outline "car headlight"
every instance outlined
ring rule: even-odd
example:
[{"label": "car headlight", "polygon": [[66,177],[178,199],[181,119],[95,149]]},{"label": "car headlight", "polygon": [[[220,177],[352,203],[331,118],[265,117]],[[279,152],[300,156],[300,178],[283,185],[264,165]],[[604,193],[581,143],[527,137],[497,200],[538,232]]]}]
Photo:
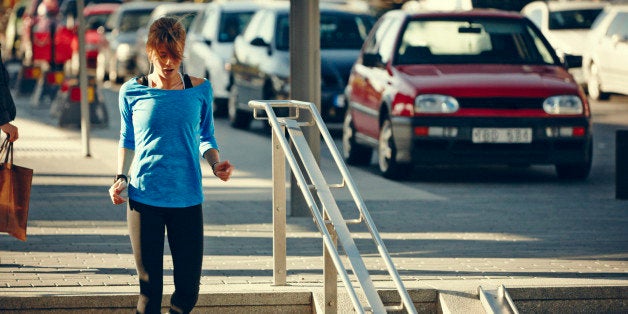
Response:
[{"label": "car headlight", "polygon": [[425,95],[420,95],[415,99],[415,103],[414,108],[416,113],[455,113],[459,108],[459,104],[457,100],[453,97],[445,95],[433,94],[423,94]]},{"label": "car headlight", "polygon": [[130,58],[131,56],[131,48],[129,44],[119,44],[116,50],[116,56],[118,60],[126,60]]},{"label": "car headlight", "polygon": [[546,113],[553,115],[560,115],[579,114],[583,114],[583,104],[580,98],[576,96],[572,95],[562,95],[558,96],[553,96],[546,99],[543,103],[543,108]]}]

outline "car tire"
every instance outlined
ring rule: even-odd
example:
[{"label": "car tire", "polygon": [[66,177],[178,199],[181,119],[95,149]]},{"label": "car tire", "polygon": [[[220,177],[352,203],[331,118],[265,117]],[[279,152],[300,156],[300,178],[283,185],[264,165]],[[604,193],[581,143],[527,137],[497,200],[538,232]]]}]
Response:
[{"label": "car tire", "polygon": [[555,167],[558,178],[562,180],[585,180],[589,176],[592,165],[592,144],[589,145],[589,150],[587,154],[587,160],[581,163],[565,164],[556,164]]},{"label": "car tire", "polygon": [[610,94],[603,91],[601,85],[598,66],[594,62],[590,66],[589,77],[587,83],[587,91],[591,99],[596,100],[607,100],[610,98]]},{"label": "car tire", "polygon": [[232,87],[228,103],[228,115],[229,121],[232,127],[239,129],[248,129],[250,126],[252,118],[252,114],[246,111],[241,110],[237,108],[237,97],[238,91],[236,85],[232,86]]},{"label": "car tire", "polygon": [[373,150],[371,147],[365,146],[357,143],[355,135],[356,135],[356,131],[354,127],[351,114],[348,109],[343,123],[342,144],[342,149],[344,160],[351,165],[368,165],[371,161]]},{"label": "car tire", "polygon": [[392,124],[390,119],[385,119],[380,130],[378,149],[378,162],[380,171],[384,177],[391,179],[404,179],[410,176],[412,172],[412,164],[406,163],[401,163],[396,160],[396,146],[394,142]]}]

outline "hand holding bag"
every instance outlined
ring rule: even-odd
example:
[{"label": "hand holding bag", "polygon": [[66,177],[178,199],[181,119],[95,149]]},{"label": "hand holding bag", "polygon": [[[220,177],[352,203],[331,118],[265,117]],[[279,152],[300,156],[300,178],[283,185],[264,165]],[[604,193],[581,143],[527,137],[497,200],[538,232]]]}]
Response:
[{"label": "hand holding bag", "polygon": [[33,170],[13,164],[13,145],[7,137],[0,147],[0,161],[4,155],[3,163],[0,163],[0,232],[6,232],[10,235],[22,241],[26,241],[26,233],[29,204]]}]

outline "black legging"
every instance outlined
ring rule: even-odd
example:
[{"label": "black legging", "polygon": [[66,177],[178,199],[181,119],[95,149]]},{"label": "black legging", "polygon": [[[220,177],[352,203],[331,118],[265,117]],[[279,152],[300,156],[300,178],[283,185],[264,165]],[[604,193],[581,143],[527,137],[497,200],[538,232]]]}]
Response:
[{"label": "black legging", "polygon": [[171,310],[182,313],[189,313],[197,302],[199,290],[203,253],[203,232],[202,209],[201,204],[194,206],[182,208],[168,208],[151,206],[130,200],[127,209],[127,221],[140,283],[140,295],[137,306],[138,313],[152,314],[161,312],[161,303],[163,291],[163,270],[164,236],[166,229],[173,261],[175,290],[171,299]]}]

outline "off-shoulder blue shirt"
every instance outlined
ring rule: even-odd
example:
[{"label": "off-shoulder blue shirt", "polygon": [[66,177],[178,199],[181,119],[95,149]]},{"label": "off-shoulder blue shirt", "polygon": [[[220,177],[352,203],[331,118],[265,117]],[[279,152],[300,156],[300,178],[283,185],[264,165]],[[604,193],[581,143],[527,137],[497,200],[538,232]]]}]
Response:
[{"label": "off-shoulder blue shirt", "polygon": [[191,88],[180,90],[168,90],[152,88],[138,83],[135,77],[121,86],[119,94],[119,107],[121,115],[121,126],[119,146],[136,151],[130,172],[128,192],[129,198],[144,204],[161,207],[186,207],[201,204],[203,200],[201,163],[201,156],[210,148],[219,149],[214,134],[214,125],[212,105],[213,93],[209,80]]}]

